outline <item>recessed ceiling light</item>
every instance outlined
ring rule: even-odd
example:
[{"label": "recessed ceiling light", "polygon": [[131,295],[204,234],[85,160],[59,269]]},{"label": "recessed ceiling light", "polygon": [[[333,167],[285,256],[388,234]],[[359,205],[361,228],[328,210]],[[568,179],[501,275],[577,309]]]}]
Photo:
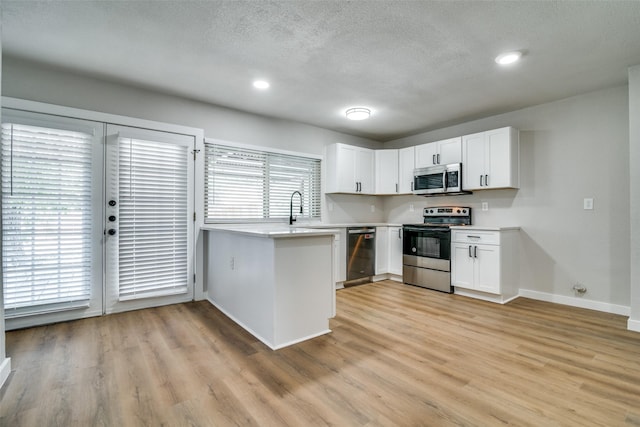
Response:
[{"label": "recessed ceiling light", "polygon": [[499,55],[495,58],[495,62],[501,65],[508,65],[516,62],[521,58],[522,54],[522,52],[518,51],[513,51],[509,52],[506,52]]},{"label": "recessed ceiling light", "polygon": [[258,89],[268,89],[270,86],[269,82],[262,80],[257,80],[253,82],[253,86]]},{"label": "recessed ceiling light", "polygon": [[354,107],[346,110],[345,113],[346,117],[350,120],[362,120],[367,119],[370,117],[371,111],[370,109],[363,107]]}]

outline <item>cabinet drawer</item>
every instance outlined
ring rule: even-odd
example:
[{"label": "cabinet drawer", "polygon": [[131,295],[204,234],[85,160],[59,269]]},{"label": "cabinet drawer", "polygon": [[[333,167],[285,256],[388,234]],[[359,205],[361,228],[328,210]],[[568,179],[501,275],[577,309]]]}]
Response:
[{"label": "cabinet drawer", "polygon": [[500,233],[497,231],[488,231],[466,230],[452,230],[452,241],[460,243],[481,244],[489,244],[500,245]]}]

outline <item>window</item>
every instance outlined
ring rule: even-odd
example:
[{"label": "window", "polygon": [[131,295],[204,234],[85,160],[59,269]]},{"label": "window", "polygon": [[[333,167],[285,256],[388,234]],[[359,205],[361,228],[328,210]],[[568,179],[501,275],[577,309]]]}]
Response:
[{"label": "window", "polygon": [[19,313],[57,310],[62,303],[66,308],[87,306],[91,297],[92,265],[92,153],[93,135],[76,131],[18,124],[2,123],[2,174],[3,268],[4,304],[7,317],[11,317]]},{"label": "window", "polygon": [[304,218],[320,218],[320,159],[261,151],[216,144],[207,143],[205,162],[205,222],[212,222],[230,220],[288,219],[291,196],[294,191],[302,193],[303,213],[299,214],[299,200],[297,195],[294,199],[294,215]]}]

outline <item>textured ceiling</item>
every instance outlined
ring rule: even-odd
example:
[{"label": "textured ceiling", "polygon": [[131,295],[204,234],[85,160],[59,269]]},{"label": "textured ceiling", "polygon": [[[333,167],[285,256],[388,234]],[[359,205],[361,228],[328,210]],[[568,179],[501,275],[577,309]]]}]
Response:
[{"label": "textured ceiling", "polygon": [[[627,82],[627,67],[640,63],[640,1],[286,1],[117,1],[2,1],[3,54],[37,61],[104,78],[250,112],[307,123],[383,141]],[[495,65],[494,58],[499,52],[517,49],[526,51],[522,61],[506,69]],[[343,117],[343,110],[351,106],[370,106],[374,112],[368,121],[350,122]],[[260,93],[250,85],[256,77],[271,81],[271,89]]]}]

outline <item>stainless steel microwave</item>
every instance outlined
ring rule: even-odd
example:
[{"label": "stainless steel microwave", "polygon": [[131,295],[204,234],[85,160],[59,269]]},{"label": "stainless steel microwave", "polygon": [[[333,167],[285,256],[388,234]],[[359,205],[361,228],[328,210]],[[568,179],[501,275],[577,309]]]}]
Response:
[{"label": "stainless steel microwave", "polygon": [[413,190],[413,194],[419,195],[466,194],[472,193],[463,191],[462,184],[462,163],[452,163],[454,164],[432,166],[414,169]]}]

